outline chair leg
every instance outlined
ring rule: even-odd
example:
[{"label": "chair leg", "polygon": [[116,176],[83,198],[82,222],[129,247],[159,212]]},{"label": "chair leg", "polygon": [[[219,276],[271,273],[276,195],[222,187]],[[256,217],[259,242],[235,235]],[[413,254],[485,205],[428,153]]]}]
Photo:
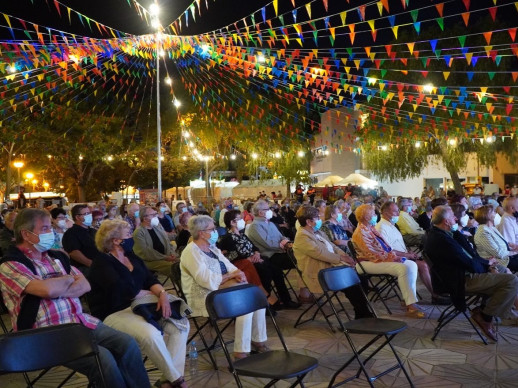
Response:
[{"label": "chair leg", "polygon": [[[335,330],[329,320],[329,316],[333,314],[326,314],[324,310],[323,311],[323,306],[329,302],[324,300],[324,303],[320,303],[323,302],[324,294],[317,299],[308,307],[300,314],[297,320],[294,325],[294,329],[295,328],[305,323],[315,320],[316,317],[319,311],[321,312],[330,328],[334,334]],[[316,309],[311,317],[304,320],[301,319],[316,305]]]}]

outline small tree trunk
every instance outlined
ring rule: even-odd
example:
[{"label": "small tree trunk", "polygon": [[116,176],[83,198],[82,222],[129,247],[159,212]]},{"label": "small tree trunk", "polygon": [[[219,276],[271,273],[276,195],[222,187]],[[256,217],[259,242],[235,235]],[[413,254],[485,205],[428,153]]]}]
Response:
[{"label": "small tree trunk", "polygon": [[450,174],[454,187],[455,192],[458,194],[463,194],[463,190],[458,173],[458,169],[454,167],[454,164],[450,160],[446,146],[441,143],[440,148],[441,154],[443,161],[445,167]]},{"label": "small tree trunk", "polygon": [[82,181],[78,181],[77,186],[77,193],[78,197],[77,201],[80,203],[84,203],[86,201],[85,192],[85,186],[83,182]]}]

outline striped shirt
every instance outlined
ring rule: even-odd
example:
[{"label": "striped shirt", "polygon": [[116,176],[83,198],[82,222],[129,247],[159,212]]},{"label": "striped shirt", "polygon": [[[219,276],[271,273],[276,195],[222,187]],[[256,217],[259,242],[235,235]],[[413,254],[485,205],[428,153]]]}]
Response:
[{"label": "striped shirt", "polygon": [[[41,259],[31,259],[38,275],[36,275],[24,265],[15,261],[10,261],[0,265],[0,288],[4,302],[9,311],[12,323],[13,330],[17,331],[17,319],[20,312],[21,304],[25,295],[25,289],[32,280],[43,280],[62,275],[66,275],[66,271],[60,261],[52,258],[45,251]],[[83,323],[87,328],[95,329],[100,321],[96,318],[82,312],[82,308],[79,298],[62,298],[48,299],[42,298],[33,328],[70,323]],[[81,273],[72,266],[70,275],[77,275]],[[27,252],[23,253],[29,257]]]}]

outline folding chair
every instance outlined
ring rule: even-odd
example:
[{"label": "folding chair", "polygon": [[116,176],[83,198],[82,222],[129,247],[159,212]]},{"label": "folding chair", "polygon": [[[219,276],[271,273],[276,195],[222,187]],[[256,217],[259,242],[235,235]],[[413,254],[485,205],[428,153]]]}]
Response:
[{"label": "folding chair", "polygon": [[[465,293],[463,295],[459,295],[459,298],[451,297],[452,303],[445,308],[441,313],[437,321],[437,325],[431,340],[434,341],[442,329],[453,320],[461,314],[464,316],[481,339],[485,345],[488,345],[487,341],[475,325],[467,314],[467,310],[482,298],[482,295]],[[446,284],[448,283],[442,281],[436,269],[434,269],[434,265],[430,257],[423,252],[422,256],[428,265],[433,275],[432,284],[439,282],[442,288],[447,289],[450,293],[454,290]]]},{"label": "folding chair", "polygon": [[372,293],[369,299],[372,303],[380,300],[389,314],[391,315],[392,313],[386,302],[388,299],[397,298],[401,303],[401,298],[398,292],[399,288],[396,277],[388,274],[369,274],[364,268],[358,259],[356,250],[352,241],[348,240],[348,247],[352,257],[363,273],[360,275],[367,280],[368,285],[367,294]]},{"label": "folding chair", "polygon": [[[215,359],[211,351],[215,349],[217,339],[216,337],[210,346],[202,332],[204,328],[211,324],[210,320],[206,318],[198,316],[198,317],[190,315],[189,318],[193,323],[195,327],[194,333],[188,338],[187,343],[190,344],[193,339],[197,336],[199,336],[202,342],[204,347],[197,350],[200,352],[207,351],[212,365],[215,370],[219,370]],[[187,301],[185,294],[181,286],[181,272],[180,263],[178,262],[173,264],[171,272],[171,280],[178,292],[178,296]],[[222,331],[226,330],[229,325],[234,321],[230,319],[230,321],[226,323],[222,330]]]},{"label": "folding chair", "polygon": [[[414,387],[413,383],[391,343],[391,342],[396,335],[407,327],[406,323],[401,321],[377,318],[374,310],[368,301],[367,303],[370,309],[376,318],[363,318],[344,323],[341,320],[332,301],[331,294],[360,284],[360,280],[356,272],[353,268],[342,266],[344,267],[334,267],[321,270],[318,275],[319,282],[324,292],[324,294],[334,313],[341,327],[354,354],[346,363],[335,372],[329,384],[328,388],[339,386],[359,377],[362,372],[364,373],[370,386],[374,387],[373,383],[376,379],[389,373],[397,369],[401,369],[405,375],[411,387]],[[387,345],[389,346],[397,361],[397,364],[382,372],[375,376],[370,377],[365,364]],[[339,383],[333,384],[338,376],[354,359],[361,365],[356,374]],[[358,351],[352,339],[351,334],[369,334],[375,336]],[[368,349],[380,339],[382,339],[382,343],[364,360],[360,357],[364,351]],[[361,291],[365,296],[364,290],[360,287]]]},{"label": "folding chair", "polygon": [[[23,373],[43,369],[47,370],[55,366],[59,366],[86,357],[94,356],[103,388],[106,387],[104,376],[99,357],[98,347],[93,338],[91,330],[80,324],[64,324],[33,329],[10,333],[0,336],[0,374],[17,373]],[[24,374],[28,387],[33,387],[33,383]]]},{"label": "folding chair", "polygon": [[261,309],[269,309],[269,305],[265,296],[257,286],[245,284],[211,292],[206,299],[206,307],[229,364],[229,368],[235,379],[238,387],[243,387],[239,376],[246,376],[271,379],[264,387],[271,387],[278,381],[292,378],[296,378],[294,383],[289,387],[304,386],[302,381],[307,374],[318,366],[318,359],[289,351],[274,317],[269,314],[283,348],[282,350],[271,350],[263,353],[253,354],[247,357],[233,362],[227,347],[223,339],[222,334],[217,325],[218,320],[235,318]]}]

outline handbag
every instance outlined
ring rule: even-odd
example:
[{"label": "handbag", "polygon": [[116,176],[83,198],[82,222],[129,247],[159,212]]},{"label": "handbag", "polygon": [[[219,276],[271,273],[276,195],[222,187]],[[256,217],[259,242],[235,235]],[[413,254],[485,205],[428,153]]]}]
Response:
[{"label": "handbag", "polygon": [[143,317],[146,321],[154,326],[163,334],[163,327],[164,321],[169,321],[176,325],[179,329],[183,329],[187,327],[187,323],[181,321],[186,321],[188,315],[192,314],[192,310],[183,299],[168,293],[167,295],[171,308],[171,318],[163,319],[161,309],[157,311],[157,305],[159,298],[153,294],[147,294],[133,300],[131,304],[132,312]]}]

